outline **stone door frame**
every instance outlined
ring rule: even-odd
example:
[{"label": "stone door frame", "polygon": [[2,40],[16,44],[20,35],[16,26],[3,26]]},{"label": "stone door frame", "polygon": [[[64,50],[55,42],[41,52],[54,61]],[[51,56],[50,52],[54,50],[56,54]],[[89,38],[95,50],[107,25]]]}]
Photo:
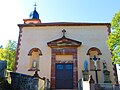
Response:
[{"label": "stone door frame", "polygon": [[78,64],[77,55],[77,48],[75,47],[71,47],[65,48],[67,47],[64,47],[60,48],[52,48],[51,53],[51,88],[54,89],[55,89],[55,83],[56,77],[55,73],[56,67],[56,63],[60,63],[62,62],[58,62],[56,59],[56,55],[72,55],[73,57],[73,61],[71,62],[72,61],[69,62],[68,60],[68,63],[73,63],[73,88],[76,89],[77,89],[78,75],[78,67],[77,62]]}]

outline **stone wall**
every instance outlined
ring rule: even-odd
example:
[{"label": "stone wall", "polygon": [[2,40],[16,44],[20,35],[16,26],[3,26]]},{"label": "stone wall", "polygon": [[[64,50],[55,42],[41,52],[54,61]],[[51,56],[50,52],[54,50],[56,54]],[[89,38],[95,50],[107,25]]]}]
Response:
[{"label": "stone wall", "polygon": [[39,79],[35,78],[32,76],[18,73],[10,72],[11,78],[12,79],[11,84],[14,89],[15,90],[38,90],[38,83]]},{"label": "stone wall", "polygon": [[6,68],[7,67],[7,63],[4,59],[4,61],[0,60],[0,78],[3,77],[4,77]]},{"label": "stone wall", "polygon": [[24,74],[13,72],[11,72],[7,71],[6,73],[7,62],[5,61],[1,61],[0,59],[0,90],[42,90],[46,87],[47,88],[45,85],[45,78],[43,78],[39,77],[37,73],[36,73],[32,76]]}]

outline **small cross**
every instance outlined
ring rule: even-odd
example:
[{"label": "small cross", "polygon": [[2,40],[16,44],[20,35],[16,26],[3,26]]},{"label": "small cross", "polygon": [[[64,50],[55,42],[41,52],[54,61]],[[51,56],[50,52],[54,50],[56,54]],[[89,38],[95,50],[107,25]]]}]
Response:
[{"label": "small cross", "polygon": [[65,34],[66,30],[64,29],[62,30],[63,34],[63,37],[65,37]]},{"label": "small cross", "polygon": [[36,3],[36,1],[34,6],[36,7],[37,6]]},{"label": "small cross", "polygon": [[36,6],[37,6],[35,2],[34,8],[36,11]]},{"label": "small cross", "polygon": [[95,55],[94,54],[93,60],[96,61],[97,61],[98,57],[97,59]]}]

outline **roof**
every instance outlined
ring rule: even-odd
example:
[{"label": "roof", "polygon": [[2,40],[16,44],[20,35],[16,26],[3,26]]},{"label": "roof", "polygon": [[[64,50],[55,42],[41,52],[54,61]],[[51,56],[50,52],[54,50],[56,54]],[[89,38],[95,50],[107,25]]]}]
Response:
[{"label": "roof", "polygon": [[37,6],[35,2],[35,6],[34,4],[35,8],[34,6],[34,11],[31,12],[29,16],[31,20],[32,19],[39,19],[39,14],[36,10],[36,6]]},{"label": "roof", "polygon": [[25,24],[18,24],[19,27],[33,27],[46,26],[110,26],[110,23],[87,23],[73,22],[52,22],[50,23],[39,23],[33,24],[35,23]]},{"label": "roof", "polygon": [[35,8],[35,10],[31,12],[29,16],[31,20],[32,19],[39,19],[39,14],[36,10]]}]

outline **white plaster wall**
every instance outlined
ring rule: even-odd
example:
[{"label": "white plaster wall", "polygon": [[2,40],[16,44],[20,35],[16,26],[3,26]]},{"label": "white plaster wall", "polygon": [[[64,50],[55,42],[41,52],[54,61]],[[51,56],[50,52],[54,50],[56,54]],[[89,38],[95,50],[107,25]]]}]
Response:
[{"label": "white plaster wall", "polygon": [[117,69],[118,79],[119,85],[120,83],[120,64],[116,64]]},{"label": "white plaster wall", "polygon": [[90,85],[89,81],[83,81],[83,85],[81,86],[83,86],[83,90],[90,90]]},{"label": "white plaster wall", "polygon": [[[89,62],[89,56],[87,55],[86,54],[88,50],[92,47],[97,47],[102,53],[101,57],[100,55],[101,60],[106,60],[108,68],[111,72],[111,78],[113,82],[113,76],[112,78],[113,71],[112,73],[111,55],[106,44],[107,36],[108,36],[107,27],[105,26],[42,26],[40,27],[23,27],[23,30],[21,40],[22,38],[20,49],[20,53],[18,63],[18,67],[17,72],[25,73],[28,74],[33,75],[34,72],[30,71],[28,71],[29,67],[29,60],[28,53],[30,50],[31,49],[35,47],[40,49],[41,50],[43,55],[41,57],[40,55],[39,68],[40,70],[39,75],[43,77],[45,76],[50,79],[51,71],[51,48],[47,46],[47,42],[49,42],[51,41],[62,37],[62,29],[66,29],[66,37],[72,39],[83,42],[82,43],[82,44],[78,49],[78,77],[79,79],[83,77],[82,76],[83,64],[84,60],[88,60]],[[101,82],[103,81],[103,74],[101,70],[100,72],[98,73],[99,77],[99,81]],[[94,73],[96,72],[90,72],[93,76],[93,78],[95,78]],[[101,64],[101,68],[102,70],[102,62]],[[101,77],[102,79],[100,79]]]}]

